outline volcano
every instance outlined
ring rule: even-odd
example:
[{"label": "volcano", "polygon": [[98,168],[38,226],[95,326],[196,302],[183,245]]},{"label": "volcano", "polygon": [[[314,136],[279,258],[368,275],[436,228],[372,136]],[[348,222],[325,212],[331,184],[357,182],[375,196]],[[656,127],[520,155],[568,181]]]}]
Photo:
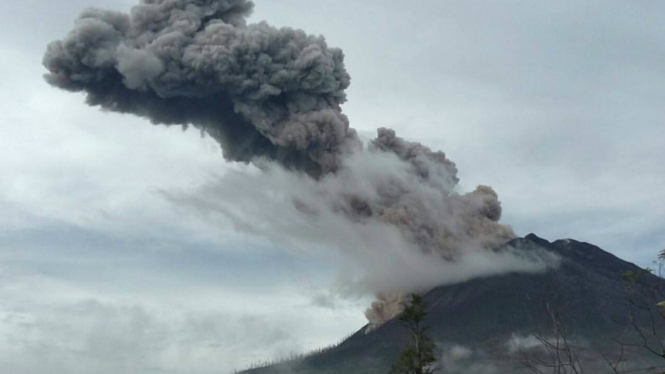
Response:
[{"label": "volcano", "polygon": [[[526,366],[530,356],[547,361],[545,343],[564,336],[584,372],[613,373],[609,363],[622,358],[623,363],[619,365],[620,372],[662,372],[665,360],[657,355],[663,353],[661,331],[665,337],[665,325],[658,306],[664,280],[591,244],[568,239],[550,242],[531,233],[523,238],[516,238],[493,250],[499,251],[509,248],[521,251],[547,251],[560,259],[559,266],[538,274],[514,273],[476,279],[461,283],[436,287],[423,296],[429,307],[425,323],[429,328],[429,334],[437,344],[439,361],[443,373],[497,373],[530,372]],[[314,374],[342,373],[355,374],[387,373],[393,361],[409,342],[409,333],[396,318],[369,332],[366,326],[336,346],[304,357],[245,371],[246,374],[309,373]]]}]

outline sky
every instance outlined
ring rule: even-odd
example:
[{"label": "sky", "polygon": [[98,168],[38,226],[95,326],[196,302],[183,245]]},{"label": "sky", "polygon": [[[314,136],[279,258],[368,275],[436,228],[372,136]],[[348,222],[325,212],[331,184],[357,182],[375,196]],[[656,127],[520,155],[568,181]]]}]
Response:
[{"label": "sky", "polygon": [[[129,0],[1,1],[3,21],[0,25],[0,330],[0,371],[16,373],[226,373],[260,362],[333,344],[365,324],[363,312],[373,295],[338,292],[337,259],[325,254],[298,251],[237,229],[229,219],[192,213],[172,201],[171,194],[191,189],[232,172],[253,173],[253,167],[225,163],[217,143],[195,130],[152,125],[140,118],[101,111],[84,104],[84,96],[57,90],[44,82],[41,61],[47,42],[66,36],[80,10],[89,6],[126,11],[135,3]],[[518,235],[534,233],[549,240],[568,238],[589,242],[645,267],[665,245],[665,84],[665,3],[658,1],[414,1],[409,2],[284,0],[278,2],[258,1],[250,23],[265,20],[276,26],[289,26],[325,36],[329,45],[342,48],[352,80],[344,110],[362,137],[372,137],[379,126],[392,127],[403,137],[444,151],[458,166],[463,192],[485,183],[497,190],[503,207],[503,223],[511,224]]]}]

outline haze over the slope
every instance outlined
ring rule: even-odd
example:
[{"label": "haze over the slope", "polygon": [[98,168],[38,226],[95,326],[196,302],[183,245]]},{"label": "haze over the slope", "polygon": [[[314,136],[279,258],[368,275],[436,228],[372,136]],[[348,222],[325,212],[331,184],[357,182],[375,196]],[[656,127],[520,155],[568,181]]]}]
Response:
[{"label": "haze over the slope", "polygon": [[[81,104],[82,97],[54,89],[43,82],[41,60],[45,44],[67,33],[80,10],[89,5],[126,12],[135,0],[0,2],[4,21],[0,25],[0,117],[3,127],[0,139],[0,241],[3,280],[1,292],[2,325],[0,366],[16,373],[40,371],[32,357],[47,353],[45,364],[56,374],[81,370],[80,352],[89,352],[88,361],[101,371],[112,363],[131,368],[171,368],[177,372],[202,373],[232,370],[263,357],[273,357],[326,344],[361,326],[365,319],[359,312],[369,300],[346,302],[327,289],[334,280],[326,261],[294,265],[295,257],[272,249],[253,236],[233,232],[232,223],[220,217],[207,221],[188,211],[176,210],[156,191],[190,191],[206,183],[211,175],[247,168],[223,163],[218,144],[191,131],[150,126],[140,119],[101,112]],[[662,160],[665,156],[663,112],[663,4],[652,2],[590,2],[564,1],[553,3],[416,1],[408,3],[286,1],[259,3],[251,22],[266,19],[278,26],[292,26],[326,36],[329,45],[344,47],[346,68],[354,75],[344,110],[360,133],[375,137],[374,128],[390,126],[401,136],[444,151],[459,167],[462,190],[469,191],[482,182],[493,186],[501,195],[505,222],[510,222],[520,236],[532,231],[550,239],[570,237],[595,243],[622,257],[648,266],[655,250],[662,249],[665,217]],[[240,319],[236,304],[250,305],[257,324],[289,326],[281,330],[258,329],[263,338],[252,342],[237,323],[218,330],[198,329],[184,340],[177,334],[186,324],[220,312],[230,320]],[[128,335],[121,340],[114,334],[132,325],[137,307],[159,322],[142,334]],[[86,300],[101,302],[118,317],[111,330],[98,329],[94,323],[74,323],[87,318],[102,321],[111,316],[100,308],[77,307]],[[258,356],[226,350],[244,340]],[[131,351],[114,349],[130,342],[137,343]],[[269,293],[275,296],[264,303],[253,303]],[[107,344],[90,346],[100,336]],[[182,367],[170,366],[176,356]],[[170,288],[169,298],[158,292]],[[199,292],[214,282],[216,288]],[[182,314],[168,316],[176,307]],[[160,336],[158,346],[149,336]]]}]

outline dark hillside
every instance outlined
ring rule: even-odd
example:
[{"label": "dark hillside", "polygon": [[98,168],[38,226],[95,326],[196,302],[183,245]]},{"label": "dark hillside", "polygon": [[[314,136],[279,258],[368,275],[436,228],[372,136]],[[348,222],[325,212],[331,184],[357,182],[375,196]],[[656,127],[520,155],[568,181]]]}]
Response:
[{"label": "dark hillside", "polygon": [[[650,274],[639,277],[631,293],[626,290],[628,282],[621,276],[626,272],[638,273],[641,269],[635,265],[622,260],[590,244],[567,239],[549,242],[532,234],[522,238],[515,239],[495,250],[500,251],[509,246],[521,251],[534,251],[543,249],[559,256],[562,262],[558,268],[539,274],[516,273],[472,280],[467,282],[435,288],[424,296],[430,307],[426,323],[431,327],[430,334],[442,347],[454,344],[467,347],[474,352],[483,352],[484,359],[502,367],[514,367],[517,362],[508,358],[508,352],[516,337],[548,334],[552,326],[550,310],[556,312],[564,323],[568,338],[586,352],[612,354],[619,346],[612,339],[627,341],[625,331],[632,331],[626,322],[629,297],[653,306],[657,300],[652,291],[662,284],[662,279]],[[408,341],[409,335],[394,319],[368,334],[362,329],[336,347],[303,360],[247,371],[253,374],[286,373],[387,373],[391,363]]]}]

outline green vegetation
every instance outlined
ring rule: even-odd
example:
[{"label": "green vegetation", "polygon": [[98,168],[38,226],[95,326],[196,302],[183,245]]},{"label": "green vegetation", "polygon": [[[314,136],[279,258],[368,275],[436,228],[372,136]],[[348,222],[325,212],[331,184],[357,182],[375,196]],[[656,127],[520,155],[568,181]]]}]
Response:
[{"label": "green vegetation", "polygon": [[412,294],[410,303],[399,317],[399,321],[410,330],[412,339],[411,345],[399,355],[397,360],[392,367],[389,374],[430,374],[436,371],[430,367],[436,360],[434,356],[434,351],[435,345],[431,338],[426,334],[427,328],[423,326],[423,320],[427,313],[427,304],[420,295]]}]

